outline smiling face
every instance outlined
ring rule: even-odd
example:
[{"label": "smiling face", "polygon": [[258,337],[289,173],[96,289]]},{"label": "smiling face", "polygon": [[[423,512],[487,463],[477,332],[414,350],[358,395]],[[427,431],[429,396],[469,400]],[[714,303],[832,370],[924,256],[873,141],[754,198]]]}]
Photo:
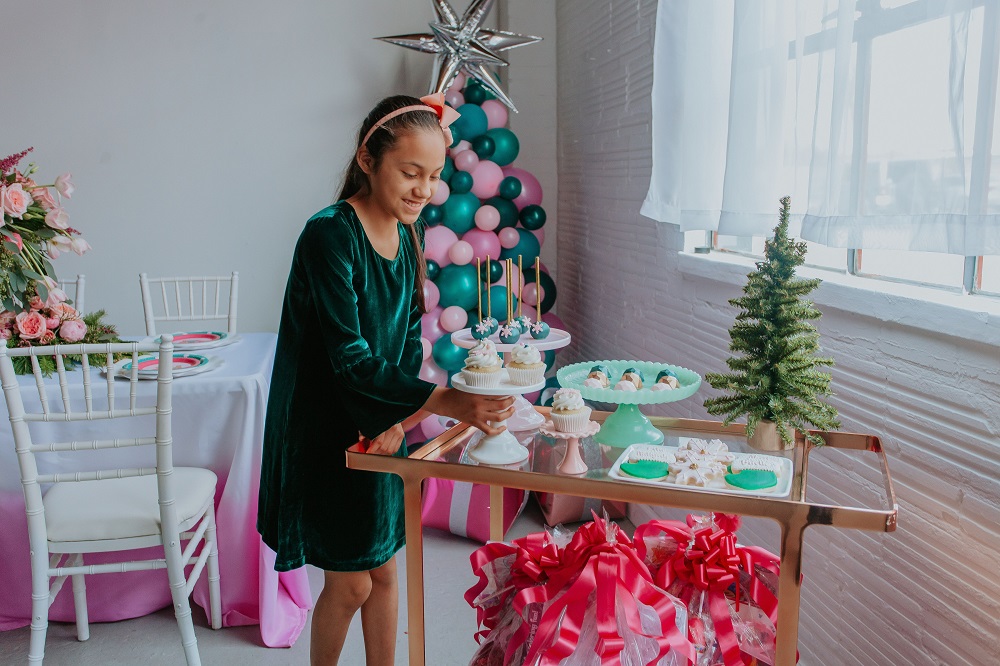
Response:
[{"label": "smiling face", "polygon": [[392,147],[385,152],[376,165],[364,148],[359,155],[359,163],[369,178],[370,187],[369,200],[372,206],[378,213],[407,224],[413,224],[436,191],[440,181],[440,174],[444,166],[446,148],[443,132],[418,129],[399,136]]}]

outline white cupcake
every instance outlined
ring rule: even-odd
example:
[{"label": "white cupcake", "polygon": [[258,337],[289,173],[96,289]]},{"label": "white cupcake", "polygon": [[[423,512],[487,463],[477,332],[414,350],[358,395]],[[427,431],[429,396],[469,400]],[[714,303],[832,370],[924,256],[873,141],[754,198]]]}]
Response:
[{"label": "white cupcake", "polygon": [[500,359],[494,351],[472,349],[466,359],[462,374],[463,378],[468,386],[475,387],[494,387],[499,385],[501,377],[501,369],[502,365]]},{"label": "white cupcake", "polygon": [[543,380],[546,367],[537,348],[525,343],[517,343],[512,349],[506,366],[510,383],[519,386],[530,386]]},{"label": "white cupcake", "polygon": [[557,390],[553,397],[552,408],[550,413],[555,429],[561,432],[573,433],[582,431],[587,427],[591,413],[591,409],[585,405],[579,390],[566,388]]}]

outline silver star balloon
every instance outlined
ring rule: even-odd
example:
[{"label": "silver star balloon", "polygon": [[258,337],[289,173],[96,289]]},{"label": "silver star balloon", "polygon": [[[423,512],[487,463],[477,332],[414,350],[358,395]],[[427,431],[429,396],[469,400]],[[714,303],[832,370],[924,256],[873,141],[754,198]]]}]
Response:
[{"label": "silver star balloon", "polygon": [[469,77],[479,80],[481,84],[512,110],[516,112],[516,107],[487,69],[488,66],[501,67],[509,64],[497,54],[510,49],[538,42],[542,38],[504,31],[484,29],[480,26],[496,0],[473,0],[460,18],[447,0],[431,0],[438,20],[430,23],[431,33],[410,34],[376,38],[383,41],[421,52],[435,54],[435,68],[429,88],[429,93],[443,92],[450,86],[459,72],[463,72]]}]

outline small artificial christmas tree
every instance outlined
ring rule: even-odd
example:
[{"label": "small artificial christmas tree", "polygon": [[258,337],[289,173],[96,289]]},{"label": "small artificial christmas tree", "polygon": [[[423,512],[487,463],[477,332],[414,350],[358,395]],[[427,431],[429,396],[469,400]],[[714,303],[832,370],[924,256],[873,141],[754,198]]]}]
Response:
[{"label": "small artificial christmas tree", "polygon": [[[747,417],[746,434],[750,438],[763,419],[774,422],[782,442],[790,446],[795,442],[793,428],[806,432],[808,423],[823,431],[840,427],[835,408],[821,401],[819,397],[830,395],[830,374],[817,370],[818,366],[833,366],[833,359],[817,357],[819,333],[808,320],[818,319],[822,314],[805,296],[820,284],[822,280],[797,278],[794,270],[805,261],[806,243],[792,241],[788,236],[790,198],[785,196],[781,201],[780,221],[774,231],[774,237],[765,242],[765,258],[748,277],[743,296],[729,301],[734,306],[742,309],[730,331],[730,350],[743,356],[727,358],[729,373],[706,373],[706,379],[712,387],[730,393],[704,401],[704,406],[711,415],[725,415],[724,423],[728,424],[743,415]],[[822,437],[807,434],[807,439],[818,446],[823,444]]]}]

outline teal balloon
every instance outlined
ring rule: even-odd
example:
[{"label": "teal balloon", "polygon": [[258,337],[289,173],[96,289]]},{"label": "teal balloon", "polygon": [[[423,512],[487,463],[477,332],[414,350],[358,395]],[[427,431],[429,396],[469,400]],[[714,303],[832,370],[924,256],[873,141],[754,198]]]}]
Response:
[{"label": "teal balloon", "polygon": [[433,260],[427,259],[425,263],[426,263],[426,277],[432,281],[436,280],[439,275],[440,271],[440,267],[438,263]]},{"label": "teal balloon", "polygon": [[443,308],[456,305],[468,310],[476,307],[479,282],[476,277],[475,265],[469,264],[460,266],[452,264],[439,268],[441,269],[435,281],[440,293],[439,305]]},{"label": "teal balloon", "polygon": [[451,373],[456,372],[464,366],[464,361],[468,353],[465,349],[459,347],[452,343],[450,335],[446,334],[441,336],[433,345],[432,350],[432,357],[439,367]]},{"label": "teal balloon", "polygon": [[500,222],[498,226],[494,231],[499,232],[499,230],[508,227],[512,227],[516,225],[518,221],[518,210],[515,204],[510,200],[499,196],[495,196],[483,202],[483,205],[490,205],[496,208],[500,214]]},{"label": "teal balloon", "polygon": [[474,138],[471,143],[473,151],[475,152],[480,159],[488,159],[494,154],[495,148],[495,144],[492,138],[487,134]]},{"label": "teal balloon", "polygon": [[451,194],[463,194],[470,191],[474,181],[472,176],[469,172],[458,170],[452,175],[449,185]]},{"label": "teal balloon", "polygon": [[486,114],[478,104],[472,103],[468,103],[460,106],[457,110],[462,116],[449,125],[453,132],[457,128],[462,137],[467,140],[471,141],[487,132],[488,126],[488,120]]},{"label": "teal balloon", "polygon": [[487,131],[486,135],[492,139],[495,145],[495,148],[491,160],[501,166],[506,166],[512,163],[518,155],[519,151],[519,141],[516,135],[509,128],[494,128]]},{"label": "teal balloon", "polygon": [[452,193],[442,206],[444,214],[443,224],[460,236],[475,227],[475,214],[480,205],[479,199],[473,193]]},{"label": "teal balloon", "polygon": [[467,103],[476,105],[480,105],[489,98],[489,94],[487,90],[478,84],[474,85],[471,84],[466,86],[464,93],[464,98]]},{"label": "teal balloon", "polygon": [[441,179],[446,182],[450,182],[450,181],[456,170],[455,168],[453,159],[449,156],[446,156],[444,166],[440,175]]},{"label": "teal balloon", "polygon": [[461,133],[461,131],[453,125],[449,127],[451,128],[453,140],[449,147],[449,148],[453,148],[457,146],[464,138]]},{"label": "teal balloon", "polygon": [[[485,314],[486,313],[488,300],[491,296],[492,301],[492,306],[489,310],[489,314],[499,321],[504,323],[507,319],[506,290],[505,286],[497,285],[490,287],[490,297],[489,298],[484,285],[482,296],[482,301]],[[513,294],[511,295],[512,305],[512,311],[516,313],[518,298]]]},{"label": "teal balloon", "polygon": [[513,258],[516,262],[518,256],[522,256],[522,262],[525,267],[534,265],[535,260],[538,256],[540,251],[540,243],[537,237],[530,231],[523,229],[517,229],[520,239],[517,245],[509,249],[503,249],[500,256],[501,259]]},{"label": "teal balloon", "polygon": [[548,350],[543,353],[543,359],[546,365],[546,371],[551,370],[554,365],[556,355],[554,350]]},{"label": "teal balloon", "polygon": [[513,176],[506,176],[501,182],[499,186],[499,195],[504,198],[512,200],[519,196],[522,190],[522,185],[519,179]]},{"label": "teal balloon", "polygon": [[425,206],[422,212],[422,217],[428,226],[435,226],[441,223],[443,219],[443,212],[440,206],[430,204]]},{"label": "teal balloon", "polygon": [[523,227],[530,230],[536,230],[542,228],[546,221],[547,216],[544,210],[541,206],[532,204],[524,207],[520,212],[519,217],[520,222]]},{"label": "teal balloon", "polygon": [[[503,265],[493,257],[489,264],[488,280],[490,284],[496,283],[503,276]],[[486,275],[486,271],[484,269],[484,279]]]},{"label": "teal balloon", "polygon": [[[548,312],[553,306],[556,299],[556,286],[553,280],[545,271],[540,272],[540,281],[544,295],[541,305],[541,309],[543,313]],[[535,282],[535,271],[526,268],[524,272],[525,284]]]}]

